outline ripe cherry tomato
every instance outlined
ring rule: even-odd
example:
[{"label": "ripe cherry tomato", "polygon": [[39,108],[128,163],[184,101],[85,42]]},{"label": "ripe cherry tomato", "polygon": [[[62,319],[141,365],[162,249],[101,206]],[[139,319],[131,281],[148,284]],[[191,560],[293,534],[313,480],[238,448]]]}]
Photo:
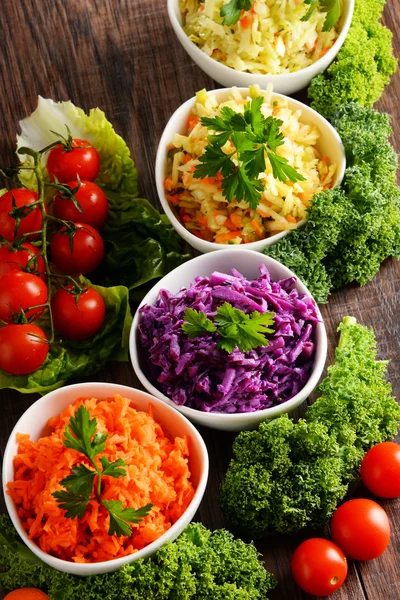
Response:
[{"label": "ripe cherry tomato", "polygon": [[22,588],[14,590],[5,596],[4,600],[49,600],[49,597],[45,593],[40,590],[36,588]]},{"label": "ripe cherry tomato", "polygon": [[[38,200],[38,193],[23,188],[17,188],[9,191],[0,197],[0,236],[11,242],[22,235],[41,230],[42,225],[42,216],[40,206],[32,207],[29,206]],[[13,205],[14,201],[17,208],[21,208],[20,223],[15,233],[16,221],[10,214],[14,210]],[[34,238],[38,236],[30,236]]]},{"label": "ripe cherry tomato", "polygon": [[400,445],[393,442],[383,442],[371,448],[365,456],[362,462],[360,471],[362,479],[367,488],[377,496],[385,498],[394,498],[400,496]]},{"label": "ripe cherry tomato", "polygon": [[35,324],[29,323],[27,324],[12,324],[3,326],[0,330],[0,368],[6,372],[15,375],[25,375],[31,373],[41,367],[47,356],[49,348],[49,344],[42,329]]},{"label": "ripe cherry tomato", "polygon": [[47,286],[40,278],[35,275],[21,271],[13,270],[3,274],[0,278],[0,319],[9,323],[12,322],[12,315],[20,313],[23,309],[27,318],[33,320],[37,319],[43,312],[44,308],[36,308],[29,311],[29,307],[41,305],[47,302],[48,296],[48,290]]},{"label": "ripe cherry tomato", "polygon": [[0,276],[7,272],[14,270],[22,270],[36,274],[42,279],[46,279],[44,258],[40,254],[40,250],[28,242],[25,242],[17,249],[4,245],[0,247]]},{"label": "ripe cherry tomato", "polygon": [[79,273],[84,274],[94,271],[100,264],[104,255],[104,246],[102,238],[96,229],[87,224],[79,223],[75,223],[76,230],[72,238],[72,250],[71,252],[70,237],[65,227],[61,228],[59,232],[53,235],[50,246],[51,256],[54,263],[65,274]]},{"label": "ripe cherry tomato", "polygon": [[[88,181],[81,181],[79,189],[74,195],[83,212],[80,212],[71,198],[63,198],[60,194],[56,194],[53,205],[53,212],[55,217],[68,221],[86,223],[97,229],[101,229],[106,220],[108,212],[108,202],[106,196],[99,186],[92,182]],[[71,189],[75,189],[78,185],[78,180],[67,182],[67,184]]]},{"label": "ripe cherry tomato", "polygon": [[76,179],[78,175],[81,180],[93,181],[97,177],[100,167],[100,158],[96,149],[91,146],[89,142],[81,139],[72,139],[72,150],[67,149],[61,143],[50,150],[47,162],[47,169],[51,179],[57,178],[59,182],[64,183]]},{"label": "ripe cherry tomato", "polygon": [[346,502],[337,509],[334,514],[331,521],[331,533],[333,541],[342,549],[346,556],[358,560],[370,560],[375,558],[382,554],[388,545],[390,537],[390,526],[388,518],[385,511],[376,503],[367,499],[355,499]]},{"label": "ripe cherry tomato", "polygon": [[60,289],[54,294],[51,303],[54,325],[55,330],[67,339],[82,341],[92,336],[102,327],[105,317],[105,304],[101,295],[94,289],[85,287],[85,291],[79,294],[77,298],[73,292],[74,288],[71,284],[64,289]]},{"label": "ripe cherry tomato", "polygon": [[340,548],[330,541],[322,538],[311,538],[300,544],[295,551],[292,558],[291,565],[292,574],[297,584],[307,593],[317,596],[326,596],[332,593],[336,590],[341,587],[347,575],[348,567],[347,561],[345,556]]}]

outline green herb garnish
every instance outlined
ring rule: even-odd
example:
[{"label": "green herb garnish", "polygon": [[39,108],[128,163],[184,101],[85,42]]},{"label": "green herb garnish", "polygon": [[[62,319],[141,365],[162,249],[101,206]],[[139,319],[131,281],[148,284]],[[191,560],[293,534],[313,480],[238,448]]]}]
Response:
[{"label": "green herb garnish", "polygon": [[240,17],[242,9],[246,11],[250,9],[252,4],[250,0],[231,0],[229,3],[224,5],[220,10],[220,15],[223,19],[222,24],[229,26],[237,23]]},{"label": "green herb garnish", "polygon": [[318,6],[319,11],[326,13],[326,17],[324,23],[322,31],[324,32],[328,31],[334,27],[338,21],[340,17],[341,13],[341,7],[340,0],[304,0],[304,4],[309,5],[309,8],[307,12],[301,19],[301,21],[308,21]]},{"label": "green herb garnish", "polygon": [[[111,463],[104,455],[100,457],[101,468],[94,458],[104,451],[107,434],[97,432],[97,419],[90,419],[90,413],[84,406],[80,406],[74,416],[70,418],[69,425],[64,432],[65,438],[63,443],[65,447],[73,449],[87,457],[94,469],[90,469],[84,464],[75,465],[72,469],[72,474],[60,481],[60,485],[66,489],[52,494],[57,500],[60,507],[66,511],[65,517],[70,518],[78,517],[82,518],[90,500],[97,499],[106,509],[110,515],[109,535],[130,536],[132,532],[129,522],[138,523],[151,511],[152,503],[137,509],[123,508],[121,501],[113,500],[102,500],[101,495],[101,483],[103,475],[115,478],[125,477],[126,473],[126,464],[121,458]],[[93,490],[96,475],[97,479],[96,491]]]},{"label": "green herb garnish", "polygon": [[188,308],[185,310],[184,317],[186,322],[182,324],[182,330],[191,338],[197,337],[203,333],[216,331],[221,337],[217,347],[222,349],[231,354],[236,347],[243,352],[247,352],[258,347],[264,346],[268,346],[269,342],[265,335],[274,331],[267,326],[273,324],[275,314],[271,312],[263,313],[254,310],[251,314],[246,314],[242,310],[234,308],[230,303],[225,302],[217,308],[215,319],[216,325],[209,319],[204,312]]},{"label": "green herb garnish", "polygon": [[[266,167],[266,155],[271,165],[273,174],[276,179],[285,182],[289,180],[293,182],[305,180],[303,176],[290,166],[286,158],[277,155],[276,149],[284,143],[284,137],[279,129],[284,122],[271,116],[265,118],[261,111],[263,97],[259,96],[245,105],[243,115],[234,111],[229,107],[225,106],[220,110],[220,115],[212,118],[203,117],[200,123],[216,133],[208,136],[209,142],[206,147],[204,153],[199,159],[201,164],[197,165],[194,174],[195,178],[215,177],[220,170],[223,176],[222,189],[225,196],[229,202],[235,199],[239,201],[244,200],[248,203],[251,209],[255,209],[259,203],[264,186],[258,178],[260,173],[264,172]],[[233,143],[234,148],[233,152],[226,153],[221,149],[229,140]],[[232,160],[233,156],[237,159],[237,164]]]}]

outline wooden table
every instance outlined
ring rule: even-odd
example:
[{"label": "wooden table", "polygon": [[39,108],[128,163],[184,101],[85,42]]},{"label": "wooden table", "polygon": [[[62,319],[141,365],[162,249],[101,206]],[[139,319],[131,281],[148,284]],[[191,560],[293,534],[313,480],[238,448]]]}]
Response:
[{"label": "wooden table", "polygon": [[[153,173],[157,146],[162,130],[173,111],[199,89],[218,87],[188,57],[176,39],[168,20],[165,0],[3,0],[0,27],[0,78],[1,82],[0,111],[2,121],[1,166],[12,162],[18,121],[36,108],[38,94],[58,100],[69,99],[85,109],[98,106],[102,109],[131,148],[138,168],[141,194],[159,207]],[[321,307],[330,339],[328,364],[332,362],[336,338],[335,330],[343,315],[352,314],[362,323],[374,326],[381,358],[392,358],[388,371],[396,395],[400,393],[400,322],[399,318],[400,264],[391,259],[386,261],[373,281],[361,289],[356,287],[333,294],[328,305]],[[346,584],[333,597],[338,600],[400,600],[400,500],[382,502],[390,517],[392,528],[391,544],[382,557],[368,563],[351,563]],[[232,435],[202,430],[210,455],[211,471],[207,491],[197,517],[209,528],[224,527],[224,521],[218,506],[218,490],[230,458]],[[264,555],[266,567],[277,575],[279,586],[270,596],[272,600],[294,600],[312,598],[299,590],[291,578],[289,565],[291,554],[299,541],[310,535],[308,531],[298,536],[287,537],[279,536],[256,544]],[[13,426],[20,416],[36,398],[3,389],[0,402],[0,447],[2,452]],[[398,74],[376,107],[393,115],[395,133],[400,131],[400,111],[399,107],[400,79]],[[97,379],[141,387],[129,363],[109,364]],[[397,0],[389,0],[383,20],[394,31],[399,15]],[[400,137],[394,143],[400,151]],[[399,49],[399,38],[394,41]],[[366,490],[358,489],[359,496]]]}]

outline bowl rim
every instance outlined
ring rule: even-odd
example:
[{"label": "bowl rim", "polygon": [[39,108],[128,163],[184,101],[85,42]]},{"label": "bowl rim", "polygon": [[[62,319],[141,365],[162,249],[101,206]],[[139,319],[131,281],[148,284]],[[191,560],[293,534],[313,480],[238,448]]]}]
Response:
[{"label": "bowl rim", "polygon": [[[191,263],[195,265],[221,255],[221,253],[226,253],[232,256],[230,249],[220,250],[217,255],[211,254],[204,254],[196,257],[177,267],[165,276],[151,288],[138,306],[132,323],[129,340],[129,346],[131,362],[136,375],[145,388],[152,391],[155,395],[190,419],[195,419],[201,415],[205,418],[203,423],[206,427],[206,419],[212,419],[214,423],[233,423],[241,421],[245,429],[245,423],[250,423],[254,420],[262,421],[293,410],[303,402],[314,390],[324,370],[327,354],[327,336],[324,321],[318,306],[309,290],[293,271],[273,258],[245,248],[238,249],[234,252],[241,252],[249,255],[249,259],[257,258],[274,265],[287,271],[286,277],[294,276],[296,280],[296,287],[300,286],[301,292],[306,294],[314,300],[319,321],[316,327],[317,334],[319,338],[315,353],[315,360],[311,374],[303,388],[294,396],[282,404],[253,412],[237,413],[223,413],[202,411],[185,406],[177,405],[150,382],[144,373],[140,365],[137,338],[138,326],[140,322],[140,308],[148,303],[148,297],[152,294],[155,287],[163,288],[162,283],[167,276],[177,275],[180,268]],[[304,395],[305,399],[299,402],[299,397]],[[289,410],[282,411],[283,406]],[[193,268],[193,278],[196,276]]]},{"label": "bowl rim", "polygon": [[[197,96],[192,96],[178,107],[169,118],[162,132],[158,145],[155,164],[155,181],[159,200],[166,215],[173,226],[181,237],[198,249],[203,248],[208,248],[209,251],[226,249],[235,250],[240,248],[253,249],[259,249],[274,244],[291,233],[292,230],[283,231],[263,239],[237,246],[217,243],[212,241],[200,240],[184,227],[171,208],[165,194],[163,182],[164,183],[167,149],[171,141],[168,131],[171,121],[190,108]],[[341,185],[346,167],[346,158],[343,143],[336,129],[319,113],[307,105],[298,100],[283,94],[272,92],[272,97],[283,98],[298,109],[307,112],[315,119],[316,124],[320,120],[328,127],[342,155],[342,163],[337,173],[333,189]],[[233,86],[226,88],[218,88],[211,90],[207,90],[207,94],[213,94],[217,96],[226,95],[235,87],[242,94],[249,90],[249,86],[239,87]],[[306,220],[299,222],[299,228],[305,224]]]},{"label": "bowl rim", "polygon": [[193,52],[197,55],[200,60],[203,59],[210,64],[216,65],[216,69],[220,70],[221,73],[237,73],[250,79],[254,78],[260,81],[260,78],[266,78],[266,81],[273,83],[281,80],[284,78],[288,81],[295,80],[301,73],[301,76],[316,72],[322,72],[318,67],[321,61],[328,66],[333,60],[343,44],[348,32],[353,16],[355,0],[342,0],[342,2],[347,8],[347,13],[343,20],[340,32],[334,43],[324,56],[318,58],[315,62],[300,70],[279,74],[258,74],[237,70],[214,59],[201,50],[187,35],[177,17],[175,11],[176,6],[179,10],[179,0],[167,0],[167,8],[169,18],[175,32],[179,39],[184,39]]},{"label": "bowl rim", "polygon": [[[2,467],[2,476],[3,494],[8,514],[19,536],[32,552],[47,564],[63,572],[85,575],[86,570],[86,575],[99,574],[114,571],[126,564],[150,556],[160,548],[180,529],[182,518],[195,506],[196,511],[203,497],[207,484],[209,472],[209,458],[207,448],[201,435],[186,416],[167,405],[167,410],[173,411],[173,417],[186,424],[189,428],[191,440],[195,439],[199,450],[200,465],[200,472],[199,481],[191,501],[186,509],[173,525],[158,538],[137,552],[124,556],[105,561],[85,563],[77,563],[58,558],[43,551],[34,541],[29,538],[20,521],[15,504],[7,492],[7,471],[14,458],[11,454],[11,447],[18,432],[20,421],[28,415],[35,416],[42,405],[50,401],[52,397],[62,390],[70,389],[72,395],[76,389],[76,394],[84,394],[86,389],[90,390],[94,385],[110,389],[110,395],[113,389],[115,394],[134,393],[140,395],[151,403],[165,408],[165,403],[160,399],[146,391],[126,385],[107,382],[84,382],[64,386],[46,394],[33,403],[20,417],[14,427],[8,439],[3,458]],[[65,569],[71,565],[71,569]]]}]

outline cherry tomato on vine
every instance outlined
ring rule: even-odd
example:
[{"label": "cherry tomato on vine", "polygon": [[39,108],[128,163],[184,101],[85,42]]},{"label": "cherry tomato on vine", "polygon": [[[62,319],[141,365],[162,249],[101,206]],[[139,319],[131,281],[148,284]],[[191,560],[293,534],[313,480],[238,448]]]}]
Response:
[{"label": "cherry tomato on vine", "polygon": [[298,546],[293,555],[291,563],[291,568],[293,577],[301,589],[310,594],[317,596],[326,596],[332,593],[341,587],[347,575],[348,567],[347,561],[345,555],[339,547],[330,541],[322,538],[312,538],[307,540]]},{"label": "cherry tomato on vine", "polygon": [[100,330],[104,322],[106,309],[104,301],[102,297],[95,289],[85,286],[83,291],[77,297],[74,293],[74,286],[70,285],[63,289],[57,290],[52,299],[51,304],[54,327],[57,332],[68,339],[82,341],[92,336]]},{"label": "cherry tomato on vine", "polygon": [[[12,241],[24,234],[39,231],[42,227],[42,216],[40,206],[30,206],[38,200],[38,193],[23,188],[17,188],[9,191],[0,197],[0,235],[8,241]],[[19,216],[20,221],[16,231],[16,217]],[[38,235],[30,236],[32,239],[38,237]]]},{"label": "cherry tomato on vine", "polygon": [[31,320],[37,319],[44,312],[44,307],[29,310],[30,307],[41,305],[46,303],[48,298],[48,290],[47,286],[38,276],[21,271],[14,270],[3,274],[0,278],[0,319],[9,323],[13,321],[12,316],[19,313],[23,310],[27,318]]},{"label": "cherry tomato on vine", "polygon": [[390,537],[390,524],[386,513],[380,505],[368,499],[355,499],[344,503],[334,512],[331,522],[331,533],[333,541],[339,546],[348,557],[358,560],[370,560],[375,558],[382,554],[388,545]]},{"label": "cherry tomato on vine", "polygon": [[[86,223],[97,229],[101,229],[106,221],[108,210],[108,201],[106,196],[99,186],[90,181],[81,181],[79,189],[75,192],[74,196],[82,211],[80,212],[71,198],[63,198],[62,194],[57,194],[54,199],[53,206],[53,212],[55,217],[68,221]],[[66,185],[72,189],[76,189],[80,183],[76,180],[69,181]]]},{"label": "cherry tomato on vine", "polygon": [[67,231],[66,227],[61,228],[51,239],[50,249],[52,260],[61,271],[66,274],[78,273],[85,274],[94,271],[100,264],[104,255],[104,246],[102,238],[96,229],[87,224],[81,223],[74,223],[76,230],[72,234]]},{"label": "cherry tomato on vine", "polygon": [[64,183],[76,179],[78,175],[81,180],[93,181],[97,177],[100,167],[100,158],[96,149],[92,147],[88,141],[80,139],[71,139],[71,149],[61,143],[50,150],[47,162],[47,168],[49,175],[52,180],[56,178],[59,182]]},{"label": "cherry tomato on vine", "polygon": [[7,272],[14,270],[21,270],[37,274],[40,278],[44,280],[46,279],[45,266],[43,256],[40,255],[40,250],[28,242],[23,242],[18,248],[14,248],[7,245],[0,246],[0,276]]},{"label": "cherry tomato on vine", "polygon": [[44,362],[47,356],[49,348],[49,344],[42,329],[36,325],[31,323],[25,324],[11,324],[3,326],[0,330],[0,368],[6,372],[15,375],[25,375],[37,370]]},{"label": "cherry tomato on vine", "polygon": [[400,445],[393,442],[383,442],[371,448],[364,457],[362,462],[360,471],[363,482],[370,491],[379,497],[388,498],[395,498],[400,496]]},{"label": "cherry tomato on vine", "polygon": [[5,596],[4,600],[49,600],[49,597],[45,593],[40,590],[36,588],[22,588],[14,590]]}]

